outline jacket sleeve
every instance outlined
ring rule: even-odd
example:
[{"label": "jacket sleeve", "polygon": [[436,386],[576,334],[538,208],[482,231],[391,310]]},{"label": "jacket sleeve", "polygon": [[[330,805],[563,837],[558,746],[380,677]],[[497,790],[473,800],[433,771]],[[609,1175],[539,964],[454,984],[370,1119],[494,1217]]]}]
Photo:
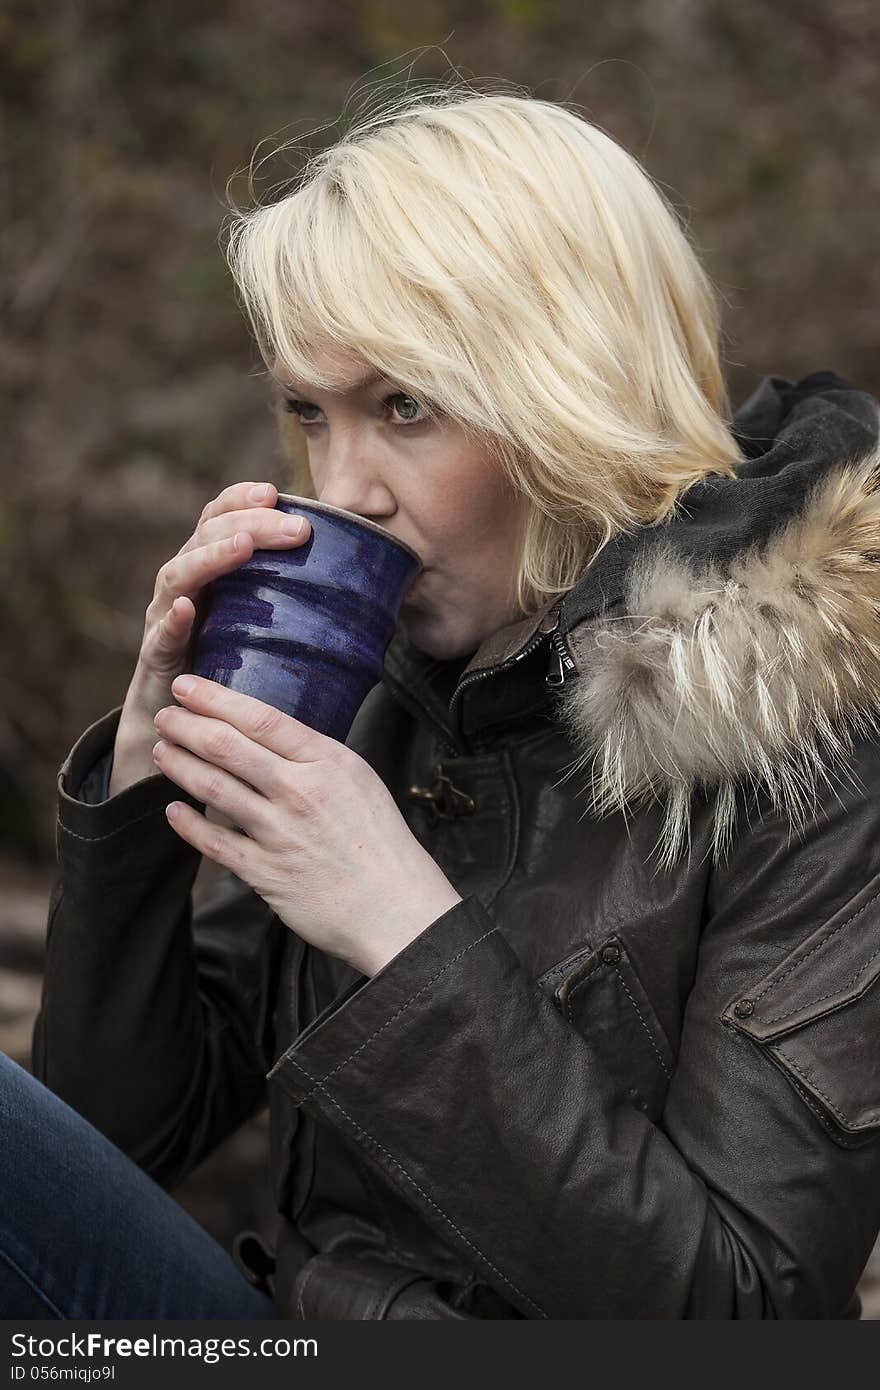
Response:
[{"label": "jacket sleeve", "polygon": [[[767,1319],[859,1316],[855,1290],[880,1225],[880,750],[873,744],[860,754],[863,791],[829,796],[803,839],[793,838],[767,805],[711,880],[694,979],[685,1004],[680,1050],[659,1123],[655,1123],[616,1086],[590,1040],[589,1019],[577,1030],[521,964],[499,921],[471,896],[440,917],[382,968],[301,1033],[268,1074],[295,1102],[358,1145],[449,1244],[527,1318]],[[608,925],[625,941],[626,921]]]},{"label": "jacket sleeve", "polygon": [[103,801],[121,705],[91,726],[78,740],[58,773],[57,870],[50,899],[41,1005],[33,1031],[32,1069],[35,1076],[93,1124],[166,1188],[176,1185],[238,1127],[267,1103],[266,1071],[274,1055],[273,1012],[283,946],[288,931],[262,899],[227,870],[222,873],[210,898],[193,911],[192,889],[202,856],[169,826],[163,810],[172,799],[184,800],[203,813],[206,808],[163,775],[153,775]]}]

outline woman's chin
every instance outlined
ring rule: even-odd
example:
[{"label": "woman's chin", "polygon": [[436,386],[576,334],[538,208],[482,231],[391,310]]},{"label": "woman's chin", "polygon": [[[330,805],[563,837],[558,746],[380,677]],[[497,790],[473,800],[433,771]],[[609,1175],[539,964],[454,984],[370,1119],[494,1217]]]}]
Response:
[{"label": "woman's chin", "polygon": [[[431,623],[429,617],[424,612],[404,603],[400,609],[397,627],[413,645],[433,656],[432,643]],[[433,643],[437,640],[436,631],[433,635]]]},{"label": "woman's chin", "polygon": [[402,631],[411,644],[426,655],[441,661],[455,660],[471,655],[476,648],[472,641],[463,643],[461,638],[457,639],[444,628],[442,622],[426,611],[412,608],[404,604],[399,612],[398,629]]}]

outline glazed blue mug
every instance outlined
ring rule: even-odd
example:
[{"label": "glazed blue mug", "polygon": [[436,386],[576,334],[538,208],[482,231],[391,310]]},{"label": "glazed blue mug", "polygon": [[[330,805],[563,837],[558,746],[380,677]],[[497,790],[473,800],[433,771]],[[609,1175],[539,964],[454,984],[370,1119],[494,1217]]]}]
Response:
[{"label": "glazed blue mug", "polygon": [[205,585],[203,617],[194,637],[192,672],[269,704],[343,743],[367,693],[381,678],[385,655],[407,590],[423,567],[417,552],[382,527],[352,512],[303,497],[279,492],[276,510],[306,517],[312,529],[308,541],[291,550],[257,550],[237,568]]}]

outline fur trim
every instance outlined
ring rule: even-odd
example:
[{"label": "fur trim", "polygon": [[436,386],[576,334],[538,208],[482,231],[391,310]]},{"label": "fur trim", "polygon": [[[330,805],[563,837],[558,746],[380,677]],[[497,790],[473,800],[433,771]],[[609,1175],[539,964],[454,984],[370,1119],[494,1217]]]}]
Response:
[{"label": "fur trim", "polygon": [[814,811],[820,777],[830,785],[828,770],[845,772],[853,735],[880,731],[880,447],[861,459],[834,466],[811,488],[799,513],[764,544],[742,551],[722,570],[710,563],[697,570],[666,541],[640,553],[629,574],[622,612],[579,624],[568,635],[580,676],[561,687],[557,713],[581,753],[567,777],[591,762],[590,811],[600,816],[666,800],[660,840],[660,867],[671,868],[690,841],[690,801],[697,789],[716,789],[712,848],[716,865],[729,850],[735,825],[737,784],[768,792],[775,810],[785,812],[800,831]]}]

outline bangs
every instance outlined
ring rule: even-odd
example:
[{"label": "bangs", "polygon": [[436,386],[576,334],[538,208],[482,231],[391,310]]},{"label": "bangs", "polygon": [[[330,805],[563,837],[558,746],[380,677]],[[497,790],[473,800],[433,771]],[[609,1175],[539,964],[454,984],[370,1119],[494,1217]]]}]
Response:
[{"label": "bangs", "polygon": [[[340,389],[350,374],[352,361],[382,373],[415,393],[429,415],[445,414],[467,427],[491,430],[498,422],[474,410],[462,389],[468,377],[467,354],[438,291],[449,295],[449,281],[441,267],[417,266],[400,237],[400,228],[383,227],[372,189],[361,187],[342,188],[333,171],[325,169],[299,190],[275,204],[250,210],[231,226],[226,255],[264,361],[275,375],[288,374],[305,386],[332,391]],[[425,254],[424,234],[409,221],[410,234]]]}]

